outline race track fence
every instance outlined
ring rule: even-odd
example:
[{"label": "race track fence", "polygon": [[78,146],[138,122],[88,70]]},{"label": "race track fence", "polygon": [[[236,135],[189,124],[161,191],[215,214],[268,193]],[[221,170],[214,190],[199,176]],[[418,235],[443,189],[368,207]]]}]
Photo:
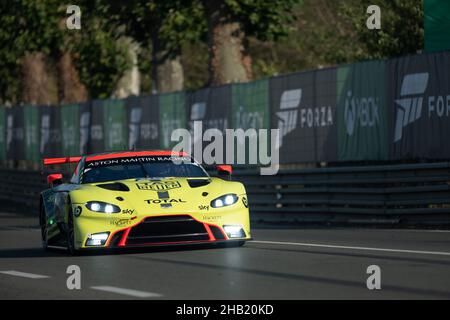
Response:
[{"label": "race track fence", "polygon": [[[261,176],[257,170],[234,170],[233,179],[244,183],[246,187],[251,211],[251,220],[255,223],[275,223],[279,222],[300,223],[361,223],[450,225],[450,161],[430,163],[340,167],[330,167],[289,170],[280,170],[276,176]],[[34,171],[23,171],[0,169],[0,201],[4,204],[13,205],[19,211],[37,215],[39,192],[47,187],[44,174]]]}]

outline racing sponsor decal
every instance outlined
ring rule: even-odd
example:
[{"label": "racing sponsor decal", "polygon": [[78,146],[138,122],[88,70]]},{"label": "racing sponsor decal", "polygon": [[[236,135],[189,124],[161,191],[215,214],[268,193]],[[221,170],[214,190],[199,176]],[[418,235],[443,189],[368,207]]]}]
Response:
[{"label": "racing sponsor decal", "polygon": [[127,226],[131,224],[132,223],[132,219],[112,219],[110,222],[111,225],[118,226],[118,227]]},{"label": "racing sponsor decal", "polygon": [[152,182],[142,182],[136,183],[138,189],[143,190],[149,190],[158,191],[169,190],[182,187],[178,181],[154,181]]},{"label": "racing sponsor decal", "polygon": [[218,221],[222,219],[222,216],[217,216],[204,215],[202,216],[202,220],[204,220],[210,222]]},{"label": "racing sponsor decal", "polygon": [[74,211],[73,213],[75,217],[76,217],[80,216],[82,211],[82,207],[81,206],[77,206]]},{"label": "racing sponsor decal", "polygon": [[90,161],[85,164],[87,168],[107,166],[128,164],[141,163],[169,162],[189,162],[193,163],[191,157],[177,156],[144,156],[142,157],[128,157],[108,159],[95,161]]},{"label": "racing sponsor decal", "polygon": [[181,203],[185,203],[187,202],[181,199],[171,199],[165,198],[167,199],[149,199],[144,201],[148,203],[149,204],[164,204]]},{"label": "racing sponsor decal", "polygon": [[198,206],[199,210],[209,210],[209,205],[200,205]]},{"label": "racing sponsor decal", "polygon": [[242,198],[242,202],[245,207],[248,208],[248,204],[247,197],[245,196],[243,197]]},{"label": "racing sponsor decal", "polygon": [[125,214],[133,215],[135,211],[134,209],[124,209],[123,208],[122,213]]}]

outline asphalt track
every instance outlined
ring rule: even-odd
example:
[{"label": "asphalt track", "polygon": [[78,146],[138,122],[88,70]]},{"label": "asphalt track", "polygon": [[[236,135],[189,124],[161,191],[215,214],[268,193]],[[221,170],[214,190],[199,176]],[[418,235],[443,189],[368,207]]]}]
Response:
[{"label": "asphalt track", "polygon": [[[240,248],[191,249],[127,251],[114,254],[91,254],[84,256],[70,257],[63,252],[44,252],[40,246],[40,232],[35,218],[0,212],[0,299],[202,299],[437,299],[450,299],[450,231],[343,228],[275,228],[253,229],[254,241]],[[366,285],[367,269],[372,264],[381,268],[381,290],[369,290]],[[81,290],[69,290],[65,284],[69,275],[65,272],[70,265],[78,265],[81,271]]]}]

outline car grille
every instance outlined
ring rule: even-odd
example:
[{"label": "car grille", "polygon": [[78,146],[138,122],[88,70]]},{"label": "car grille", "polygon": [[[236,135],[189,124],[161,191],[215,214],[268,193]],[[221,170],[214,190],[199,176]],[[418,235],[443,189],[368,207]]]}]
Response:
[{"label": "car grille", "polygon": [[210,239],[208,233],[203,224],[197,221],[191,217],[186,215],[179,215],[177,216],[153,217],[147,218],[135,227],[131,229],[128,235],[126,243],[128,245],[135,245],[157,243],[184,242],[191,241],[206,241]]}]

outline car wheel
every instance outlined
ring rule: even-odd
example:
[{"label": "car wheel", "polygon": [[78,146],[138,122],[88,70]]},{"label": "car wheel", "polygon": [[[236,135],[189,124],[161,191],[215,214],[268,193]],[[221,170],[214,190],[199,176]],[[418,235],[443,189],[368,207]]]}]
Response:
[{"label": "car wheel", "polygon": [[241,247],[245,245],[246,241],[239,241],[236,246],[239,247]]},{"label": "car wheel", "polygon": [[47,221],[45,212],[42,212],[41,210],[41,230],[42,246],[45,251],[49,250],[48,245],[48,234]]},{"label": "car wheel", "polygon": [[73,256],[73,255],[77,255],[78,252],[77,251],[75,247],[74,233],[74,229],[73,218],[72,210],[69,210],[68,216],[67,231],[66,235],[67,237],[67,249],[69,254]]}]

